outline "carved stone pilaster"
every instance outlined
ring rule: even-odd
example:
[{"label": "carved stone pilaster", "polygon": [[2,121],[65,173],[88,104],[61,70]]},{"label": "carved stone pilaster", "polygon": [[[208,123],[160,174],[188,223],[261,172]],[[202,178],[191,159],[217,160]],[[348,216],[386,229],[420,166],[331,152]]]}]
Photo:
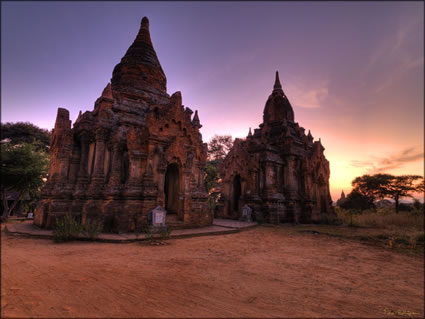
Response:
[{"label": "carved stone pilaster", "polygon": [[94,178],[98,180],[102,180],[102,184],[103,183],[104,175],[104,164],[105,148],[106,130],[102,129],[97,129],[96,132],[96,150],[95,159],[94,174]]},{"label": "carved stone pilaster", "polygon": [[96,131],[96,137],[95,135],[96,145],[95,159],[94,168],[94,172],[93,176],[91,180],[90,190],[89,191],[92,196],[97,196],[101,194],[104,186],[104,179],[105,181],[104,172],[104,164],[105,148],[106,130],[102,128],[98,128]]},{"label": "carved stone pilaster", "polygon": [[84,134],[80,136],[81,151],[80,164],[78,176],[78,179],[86,179],[88,176],[87,168],[88,166],[88,156],[90,144],[90,140],[89,137]]},{"label": "carved stone pilaster", "polygon": [[90,138],[84,132],[80,136],[80,141],[81,151],[77,181],[76,189],[73,195],[77,198],[84,198],[87,188],[88,180],[88,174],[87,170],[88,164],[88,156],[90,144]]}]

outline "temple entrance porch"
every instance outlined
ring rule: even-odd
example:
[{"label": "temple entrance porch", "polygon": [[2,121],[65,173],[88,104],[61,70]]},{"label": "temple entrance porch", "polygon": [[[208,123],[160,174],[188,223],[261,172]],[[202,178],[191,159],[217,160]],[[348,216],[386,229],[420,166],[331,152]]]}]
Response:
[{"label": "temple entrance porch", "polygon": [[173,164],[168,165],[165,176],[164,188],[165,200],[165,208],[168,214],[177,214],[179,206],[179,170],[177,165],[173,163]]},{"label": "temple entrance porch", "polygon": [[234,178],[233,183],[233,203],[232,207],[233,213],[236,213],[236,216],[239,211],[239,202],[241,194],[241,186],[240,175],[236,175]]}]

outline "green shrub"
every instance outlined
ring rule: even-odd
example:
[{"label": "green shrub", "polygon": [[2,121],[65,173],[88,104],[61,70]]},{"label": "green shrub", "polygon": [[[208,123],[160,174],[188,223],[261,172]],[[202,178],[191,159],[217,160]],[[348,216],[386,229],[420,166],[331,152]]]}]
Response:
[{"label": "green shrub", "polygon": [[143,231],[145,234],[145,239],[148,241],[152,242],[154,239],[155,238],[154,233],[152,229],[152,226],[148,224],[149,225],[147,225],[143,227]]},{"label": "green shrub", "polygon": [[91,240],[95,240],[101,232],[103,227],[102,223],[99,222],[94,220],[87,220],[86,224],[84,225],[83,226],[83,230],[86,236]]},{"label": "green shrub", "polygon": [[170,239],[171,229],[169,225],[164,225],[166,226],[162,226],[159,230],[160,239],[163,240]]},{"label": "green shrub", "polygon": [[163,226],[159,227],[152,227],[152,225],[146,225],[143,230],[145,234],[145,239],[149,242],[154,242],[158,241],[158,242],[169,239],[170,238],[171,230],[170,226],[168,225]]},{"label": "green shrub", "polygon": [[53,240],[56,242],[62,242],[71,241],[78,237],[78,235],[83,231],[82,225],[71,215],[68,214],[61,218],[56,218],[55,225],[53,229]]},{"label": "green shrub", "polygon": [[322,213],[320,217],[319,224],[334,225],[339,225],[342,223],[341,219],[339,219],[337,214],[332,214]]}]

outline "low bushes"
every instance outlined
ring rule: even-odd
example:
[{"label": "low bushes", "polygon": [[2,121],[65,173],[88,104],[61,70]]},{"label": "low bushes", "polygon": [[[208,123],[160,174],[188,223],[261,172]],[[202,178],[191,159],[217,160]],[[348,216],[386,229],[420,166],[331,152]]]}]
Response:
[{"label": "low bushes", "polygon": [[66,215],[61,218],[57,218],[55,225],[53,229],[53,240],[56,242],[65,242],[74,240],[80,237],[81,233],[86,238],[91,240],[95,240],[101,232],[102,228],[102,224],[96,221],[92,221],[88,220],[84,226],[71,215]]},{"label": "low bushes", "polygon": [[411,249],[416,249],[417,245],[424,246],[424,213],[423,209],[412,209],[412,211],[406,212],[395,213],[392,208],[379,208],[375,210],[366,210],[362,212],[342,209],[337,206],[335,210],[339,219],[343,225],[350,226],[361,227],[367,229],[373,230],[376,238],[385,241],[387,246],[392,248],[397,247],[403,247]]},{"label": "low bushes", "polygon": [[73,216],[69,215],[65,215],[65,216],[61,218],[57,218],[53,230],[53,240],[56,242],[64,242],[73,240],[78,237],[82,230],[82,225],[78,222],[76,220]]},{"label": "low bushes", "polygon": [[171,230],[170,226],[168,225],[157,227],[152,227],[151,225],[147,225],[144,229],[143,231],[145,234],[145,238],[148,242],[153,243],[157,241],[162,241],[166,240],[170,238]]},{"label": "low bushes", "polygon": [[88,220],[84,226],[83,224],[83,232],[85,233],[86,237],[90,239],[91,240],[95,240],[101,232],[103,227],[103,226],[100,222]]},{"label": "low bushes", "polygon": [[423,230],[424,226],[424,212],[420,210],[413,210],[409,212],[395,213],[392,209],[384,208],[380,208],[376,210],[366,210],[362,212],[347,210],[336,207],[335,211],[336,211],[338,217],[344,225],[350,225],[352,220],[352,226],[371,227],[390,229],[400,229]]}]

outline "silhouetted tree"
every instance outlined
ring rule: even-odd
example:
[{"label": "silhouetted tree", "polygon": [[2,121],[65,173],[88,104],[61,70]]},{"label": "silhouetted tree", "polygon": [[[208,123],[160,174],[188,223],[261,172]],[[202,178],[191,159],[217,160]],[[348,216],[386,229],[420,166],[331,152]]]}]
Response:
[{"label": "silhouetted tree", "polygon": [[1,123],[0,129],[1,133],[1,139],[2,143],[6,142],[12,144],[10,145],[15,145],[23,143],[32,144],[34,145],[36,150],[41,150],[49,153],[51,134],[48,130],[40,128],[32,123],[26,122],[22,122],[12,123],[8,122],[6,123]]},{"label": "silhouetted tree", "polygon": [[[418,192],[424,192],[424,180],[422,176],[416,175],[406,175],[396,176],[388,174],[376,174],[374,175],[364,175],[360,177],[356,177],[352,182],[354,192],[361,194],[363,198],[361,202],[367,201],[369,207],[374,207],[374,201],[377,199],[390,198],[394,200],[396,213],[399,213],[399,200],[404,197],[413,197],[413,193]],[[358,195],[355,195],[354,199],[359,200]],[[358,204],[361,206],[365,206],[364,202],[363,204]]]},{"label": "silhouetted tree", "polygon": [[350,193],[349,193],[345,201],[339,206],[342,208],[347,209],[351,209],[355,210],[360,211],[372,208],[374,207],[367,196],[365,196],[356,190],[355,189]]},{"label": "silhouetted tree", "polygon": [[363,199],[368,201],[370,207],[375,207],[374,202],[378,199],[382,199],[386,196],[384,191],[386,186],[390,183],[394,176],[388,174],[384,174],[366,175],[368,174],[355,178],[352,182],[353,190],[362,195]]},{"label": "silhouetted tree", "polygon": [[[0,144],[1,150],[0,166],[1,184],[0,190],[3,202],[3,212],[1,218],[3,220],[7,220],[11,212],[27,192],[33,199],[44,183],[44,180],[47,176],[49,157],[46,153],[36,151],[34,146],[30,144],[24,143],[17,145],[12,145],[8,143]],[[9,208],[7,198],[7,192],[18,192],[18,196]]]},{"label": "silhouetted tree", "polygon": [[392,177],[388,180],[390,181],[384,185],[381,191],[383,196],[391,198],[395,201],[395,209],[397,214],[399,211],[399,204],[400,206],[399,200],[404,197],[414,197],[411,195],[421,189],[420,181],[423,180],[423,177],[418,175],[407,175],[395,176],[389,175]]},{"label": "silhouetted tree", "polygon": [[229,135],[214,135],[210,140],[208,144],[208,160],[207,164],[205,168],[205,186],[209,195],[209,203],[211,211],[214,212],[215,207],[219,196],[219,190],[221,182],[219,173],[221,165],[228,152],[229,152],[233,145],[233,138]]},{"label": "silhouetted tree", "polygon": [[228,135],[214,135],[211,139],[208,144],[208,160],[211,161],[222,161],[225,157],[233,145],[233,141],[232,136]]},{"label": "silhouetted tree", "polygon": [[416,188],[416,192],[421,193],[425,193],[425,180],[423,177],[422,180],[419,184],[417,184]]},{"label": "silhouetted tree", "polygon": [[208,201],[211,212],[214,213],[215,209],[219,196],[220,177],[219,170],[215,161],[208,161],[205,167],[205,186],[208,193]]},{"label": "silhouetted tree", "polygon": [[370,199],[366,196],[354,189],[348,195],[344,201],[344,202],[339,205],[341,208],[346,209],[348,213],[350,216],[350,226],[354,225],[353,224],[352,222],[353,216],[354,214],[358,214],[367,209],[374,208],[374,204],[370,202]]}]

